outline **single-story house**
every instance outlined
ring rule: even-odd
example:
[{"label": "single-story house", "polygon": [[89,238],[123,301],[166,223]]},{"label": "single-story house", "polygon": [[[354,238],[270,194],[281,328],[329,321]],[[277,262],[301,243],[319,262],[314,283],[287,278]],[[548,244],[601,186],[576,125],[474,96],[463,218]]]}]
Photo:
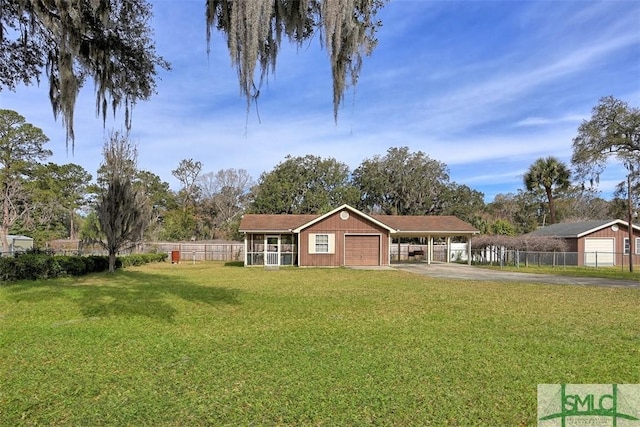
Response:
[{"label": "single-story house", "polygon": [[[628,221],[618,220],[595,220],[580,222],[554,224],[540,228],[528,234],[534,236],[545,236],[558,238],[564,240],[568,245],[567,251],[577,253],[577,266],[610,266],[628,264],[629,248],[629,230]],[[633,257],[634,265],[640,263],[640,225],[633,224],[634,253]]]},{"label": "single-story house", "polygon": [[422,216],[368,215],[346,204],[327,213],[319,215],[306,215],[246,214],[242,217],[239,230],[245,234],[245,266],[279,266],[284,265],[337,267],[342,266],[387,266],[391,263],[390,247],[393,243],[393,238],[414,237],[427,238],[428,248],[425,258],[428,263],[432,260],[434,237],[445,238],[448,245],[453,237],[466,238],[469,246],[471,236],[480,232],[469,224],[453,216]]},{"label": "single-story house", "polygon": [[7,235],[7,240],[9,247],[9,252],[12,253],[19,252],[23,252],[28,250],[33,249],[34,239],[27,236],[17,235]]}]

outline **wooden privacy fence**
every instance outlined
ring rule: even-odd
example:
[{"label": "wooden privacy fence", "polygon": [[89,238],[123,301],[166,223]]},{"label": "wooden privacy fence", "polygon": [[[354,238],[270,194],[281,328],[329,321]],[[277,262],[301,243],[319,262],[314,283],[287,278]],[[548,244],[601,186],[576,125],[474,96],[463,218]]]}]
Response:
[{"label": "wooden privacy fence", "polygon": [[169,260],[174,259],[171,254],[177,251],[177,256],[180,261],[244,261],[244,244],[239,242],[217,243],[196,243],[192,242],[186,243],[170,242],[164,243],[146,243],[144,252],[165,252],[169,254]]}]

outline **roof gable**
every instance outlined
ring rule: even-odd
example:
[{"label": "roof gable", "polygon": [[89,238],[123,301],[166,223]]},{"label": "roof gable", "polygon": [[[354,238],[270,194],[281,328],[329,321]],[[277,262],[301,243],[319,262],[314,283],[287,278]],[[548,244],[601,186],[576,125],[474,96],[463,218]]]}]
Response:
[{"label": "roof gable", "polygon": [[366,214],[344,203],[343,205],[327,213],[309,221],[306,223],[301,225],[294,230],[294,232],[299,232],[304,229],[309,227],[316,223],[321,221],[333,215],[342,210],[347,210],[354,214],[366,219],[381,227],[386,229],[391,232],[396,231],[388,225],[379,221],[373,217]]}]

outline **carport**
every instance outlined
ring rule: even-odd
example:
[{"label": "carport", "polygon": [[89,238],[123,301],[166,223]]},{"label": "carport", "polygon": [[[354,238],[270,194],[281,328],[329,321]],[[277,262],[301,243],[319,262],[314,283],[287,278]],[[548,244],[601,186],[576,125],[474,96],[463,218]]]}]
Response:
[{"label": "carport", "polygon": [[[471,253],[471,237],[479,233],[479,231],[465,221],[453,216],[409,216],[387,215],[373,215],[374,218],[392,227],[396,231],[390,232],[390,237],[397,240],[398,250],[400,254],[401,238],[418,238],[425,239],[427,244],[427,250],[425,254],[425,263],[432,264],[434,257],[434,240],[438,238],[443,238],[446,243],[446,262],[450,264],[452,249],[452,238],[456,237],[460,237],[465,240],[467,254]],[[467,257],[467,263],[471,264],[471,258],[469,254]]]}]

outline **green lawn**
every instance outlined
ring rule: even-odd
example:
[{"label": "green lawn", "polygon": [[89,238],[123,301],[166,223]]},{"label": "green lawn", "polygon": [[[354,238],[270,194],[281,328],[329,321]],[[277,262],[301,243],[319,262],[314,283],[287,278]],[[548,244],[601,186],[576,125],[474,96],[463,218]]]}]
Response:
[{"label": "green lawn", "polygon": [[536,392],[538,383],[640,383],[640,291],[631,289],[457,281],[428,278],[404,272],[337,269],[283,269],[270,271],[210,263],[173,265],[164,263],[87,277],[0,286],[0,426],[31,425],[136,426],[253,425],[461,425],[512,426],[536,424]]},{"label": "green lawn", "polygon": [[540,265],[533,264],[527,265],[523,263],[518,266],[510,265],[498,266],[500,265],[476,265],[479,267],[506,271],[510,271],[528,273],[557,275],[579,277],[590,277],[612,279],[638,281],[640,284],[640,266],[634,266],[634,271],[630,272],[628,266],[624,267],[600,267],[568,266],[556,265],[558,266]]}]

